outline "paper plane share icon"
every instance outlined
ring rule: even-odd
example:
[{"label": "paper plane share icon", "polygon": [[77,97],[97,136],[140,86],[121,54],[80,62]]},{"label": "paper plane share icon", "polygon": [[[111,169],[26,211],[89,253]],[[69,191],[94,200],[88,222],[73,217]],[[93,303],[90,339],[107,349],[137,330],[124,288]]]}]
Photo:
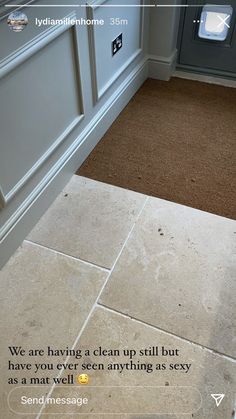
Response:
[{"label": "paper plane share icon", "polygon": [[225,394],[211,394],[211,397],[215,400],[217,408],[221,403],[222,401],[225,396]]}]

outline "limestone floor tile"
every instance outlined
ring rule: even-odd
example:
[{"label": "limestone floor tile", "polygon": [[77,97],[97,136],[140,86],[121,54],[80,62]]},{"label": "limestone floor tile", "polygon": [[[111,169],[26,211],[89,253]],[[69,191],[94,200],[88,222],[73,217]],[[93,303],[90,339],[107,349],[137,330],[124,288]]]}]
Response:
[{"label": "limestone floor tile", "polygon": [[[21,378],[26,377],[26,385],[30,384],[30,377],[36,377],[40,378],[50,377],[56,373],[50,367],[48,371],[39,369],[37,375],[35,371],[36,367],[33,365],[31,370],[13,370],[12,364],[25,364],[29,363],[52,364],[65,360],[65,356],[52,357],[48,358],[47,353],[47,347],[62,349],[71,348],[102,287],[107,276],[107,272],[99,268],[94,267],[70,257],[61,255],[53,251],[25,242],[0,272],[0,333],[1,375],[0,379],[1,385],[1,417],[5,419],[12,418],[6,403],[8,393],[16,386],[8,384],[8,377],[18,378],[18,385],[22,385]],[[26,352],[25,356],[10,356],[9,346],[21,346]],[[32,349],[41,349],[45,349],[45,354],[37,357],[29,356],[28,351]],[[12,397],[12,406],[17,408],[14,397]],[[11,361],[10,371],[8,361]],[[28,391],[23,389],[27,396]]]},{"label": "limestone floor tile", "polygon": [[30,234],[28,238],[32,241],[57,250],[62,252],[91,262],[107,268],[111,268],[146,199],[144,195],[81,177],[74,176],[66,187],[39,222]]},{"label": "limestone floor tile", "polygon": [[[84,414],[82,415],[78,415],[78,419],[80,417],[83,419],[136,419],[191,419],[194,417],[191,415],[168,415],[137,415],[133,415],[115,414],[103,415],[99,414],[99,415]],[[42,418],[56,419],[60,418],[67,419],[72,419],[77,416],[73,415],[59,414],[51,414],[48,416],[44,414],[43,414],[39,417]]]},{"label": "limestone floor tile", "polygon": [[[47,406],[43,412],[51,415],[56,418],[55,413],[60,413],[65,419],[71,414],[83,413],[87,419],[97,418],[104,419],[103,413],[107,413],[109,418],[145,419],[149,418],[164,419],[172,418],[185,419],[193,418],[198,419],[231,419],[235,401],[236,379],[236,362],[215,353],[209,350],[127,317],[98,306],[93,313],[78,343],[77,348],[83,351],[90,350],[79,362],[82,371],[82,364],[93,366],[98,369],[83,369],[90,376],[89,386],[56,386],[51,396],[55,398],[62,397],[82,396],[88,398],[88,405],[83,407],[63,407]],[[217,409],[210,393],[225,393],[225,398]],[[98,356],[98,349],[114,351],[104,356]],[[128,349],[134,350],[131,364],[131,356],[122,352]],[[179,368],[181,364],[185,365],[189,364],[188,371]],[[123,370],[114,369],[115,364],[124,366]],[[114,413],[119,413],[118,417],[110,412],[111,405]],[[108,370],[108,365],[113,365],[113,370]],[[95,367],[102,363],[104,367]],[[139,387],[131,390],[130,386]],[[170,365],[177,365],[173,369]],[[95,415],[99,410],[101,414]]]},{"label": "limestone floor tile", "polygon": [[[41,414],[40,418],[59,419],[57,418],[70,419],[76,418],[89,419],[142,419],[191,419],[195,416],[183,414],[185,415],[169,415],[171,414],[165,415],[160,414],[154,415],[149,415],[141,414],[143,415],[137,414],[139,415],[121,414],[111,414],[107,415],[107,414],[104,415],[100,414],[98,415],[89,413],[88,415],[85,414],[76,416],[75,414],[52,414],[48,415],[44,413],[45,414]],[[200,419],[204,419],[203,417]],[[222,419],[226,419],[224,418],[222,417]]]},{"label": "limestone floor tile", "polygon": [[120,257],[100,299],[102,304],[156,326],[160,328],[231,356],[236,356],[235,334],[236,328],[236,221],[235,221],[155,198],[150,198]]}]

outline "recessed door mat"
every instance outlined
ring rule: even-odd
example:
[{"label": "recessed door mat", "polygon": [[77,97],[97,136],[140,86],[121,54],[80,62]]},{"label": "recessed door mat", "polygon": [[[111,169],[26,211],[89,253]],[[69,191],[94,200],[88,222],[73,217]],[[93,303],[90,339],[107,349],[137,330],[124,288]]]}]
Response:
[{"label": "recessed door mat", "polygon": [[203,210],[231,218],[236,218],[236,89],[194,81],[176,78],[172,78],[169,82],[148,79],[128,104],[78,171],[77,174],[97,180]]}]

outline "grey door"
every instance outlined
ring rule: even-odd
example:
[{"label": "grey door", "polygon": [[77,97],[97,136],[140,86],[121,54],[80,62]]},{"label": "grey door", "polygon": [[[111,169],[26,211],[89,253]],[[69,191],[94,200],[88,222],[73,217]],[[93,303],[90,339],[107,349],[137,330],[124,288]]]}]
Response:
[{"label": "grey door", "polygon": [[[199,69],[211,72],[221,73],[236,73],[236,0],[230,0],[226,2],[218,0],[191,0],[187,2],[187,6],[184,13],[180,49],[179,61],[180,65],[190,66]],[[230,5],[232,8],[232,14],[229,19],[221,18],[222,15],[219,16],[215,14],[216,18],[219,18],[219,27],[227,29],[227,34],[225,39],[220,41],[216,39],[207,39],[199,37],[199,26],[201,25],[203,6],[207,4],[214,11],[214,5],[222,7],[222,12],[225,5]]]}]

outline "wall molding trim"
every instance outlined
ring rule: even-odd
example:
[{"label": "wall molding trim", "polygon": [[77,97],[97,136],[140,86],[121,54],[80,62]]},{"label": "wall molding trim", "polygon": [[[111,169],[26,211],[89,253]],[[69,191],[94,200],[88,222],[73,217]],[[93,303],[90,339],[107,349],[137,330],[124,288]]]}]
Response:
[{"label": "wall molding trim", "polygon": [[0,209],[5,207],[6,205],[6,200],[2,190],[0,186]]},{"label": "wall molding trim", "polygon": [[[44,30],[44,31],[16,50],[11,54],[7,56],[2,60],[0,62],[0,78],[4,77],[7,74],[22,63],[29,59],[33,55],[38,52],[56,38],[69,29],[76,26],[74,25],[66,25],[68,26],[58,24],[49,28]],[[73,20],[71,19],[76,19],[76,15],[74,11],[64,17]]]},{"label": "wall molding trim", "polygon": [[69,180],[71,176],[90,153],[105,133],[110,126],[130,100],[146,79],[148,75],[148,69],[147,60],[143,58],[136,66],[127,77],[114,92],[91,121],[41,181],[27,197],[2,227],[0,231],[1,256],[0,263],[0,267],[4,265],[11,255],[21,243],[22,238],[26,236],[56,197],[63,187]]},{"label": "wall molding trim", "polygon": [[[38,52],[67,31],[72,31],[73,43],[73,51],[76,63],[76,79],[78,87],[78,103],[80,110],[80,112],[69,124],[66,128],[46,151],[24,175],[7,193],[4,193],[2,189],[0,189],[0,208],[5,207],[28,181],[33,177],[36,172],[55,151],[66,139],[71,132],[81,123],[84,117],[84,109],[82,87],[80,73],[80,62],[78,54],[79,47],[78,46],[78,37],[75,24],[66,26],[62,25],[58,25],[45,31],[37,37],[9,56],[0,63],[0,80],[20,65],[25,62]],[[74,11],[67,16],[71,19],[76,18]]]},{"label": "wall molding trim", "polygon": [[148,55],[149,71],[149,77],[152,78],[167,81],[170,79],[174,72],[177,58],[177,48],[172,54],[171,56],[167,57],[151,55]]},{"label": "wall molding trim", "polygon": [[[122,74],[135,60],[143,51],[143,46],[144,24],[144,13],[143,8],[141,8],[140,15],[140,24],[139,45],[138,49],[132,54],[108,81],[102,88],[99,88],[98,83],[97,73],[96,58],[95,37],[94,26],[88,27],[89,37],[89,50],[91,67],[92,81],[92,85],[94,105],[102,98],[109,89]],[[107,2],[109,0],[93,0],[93,2],[88,3],[87,8],[87,15],[88,19],[95,19],[94,12],[101,5]],[[141,0],[141,4],[143,4],[144,0]]]},{"label": "wall molding trim", "polygon": [[[25,8],[26,7],[24,7],[26,3],[25,0],[19,0],[16,2],[13,0],[3,0],[0,5],[0,21],[5,18],[12,12],[17,10],[21,10]],[[28,2],[27,0],[27,5],[31,4],[35,2],[35,0],[29,0]],[[17,2],[17,6],[5,7],[6,4],[10,6],[12,4],[16,4]]]}]

